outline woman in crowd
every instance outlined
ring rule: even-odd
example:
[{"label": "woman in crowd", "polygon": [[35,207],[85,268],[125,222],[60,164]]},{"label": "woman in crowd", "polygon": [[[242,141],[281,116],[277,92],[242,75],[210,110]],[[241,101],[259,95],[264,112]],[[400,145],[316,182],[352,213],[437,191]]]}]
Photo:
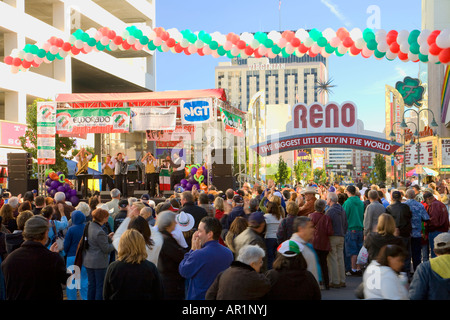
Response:
[{"label": "woman in crowd", "polygon": [[170,300],[184,300],[185,296],[185,280],[179,273],[178,268],[180,263],[183,259],[186,252],[184,248],[180,246],[176,240],[172,235],[172,231],[175,229],[176,223],[175,219],[176,213],[169,211],[164,211],[159,213],[157,219],[157,226],[163,238],[163,242],[159,257],[158,264],[157,266],[160,273],[164,288],[165,294],[165,299]]},{"label": "woman in crowd", "polygon": [[144,238],[140,232],[134,229],[128,229],[122,234],[119,244],[117,260],[113,262],[108,266],[104,280],[103,293],[104,300],[162,300],[164,294],[163,287],[159,273],[155,265],[146,259],[147,257],[146,243]]},{"label": "woman in crowd", "polygon": [[[275,258],[276,251],[278,243],[277,238],[277,231],[280,223],[282,219],[282,215],[280,211],[281,209],[281,201],[279,206],[276,201],[269,201],[267,204],[267,209],[266,214],[264,214],[266,225],[265,239],[267,252],[267,256],[268,270],[272,269],[272,264]],[[280,199],[276,196],[272,196],[271,200]]]},{"label": "woman in crowd", "polygon": [[12,206],[8,204],[4,204],[0,210],[0,215],[2,219],[1,221],[2,225],[4,225],[9,232],[12,233],[17,229],[17,223],[15,218],[14,217],[14,210]]},{"label": "woman in crowd", "polygon": [[236,237],[245,230],[247,229],[248,225],[248,220],[243,217],[237,217],[233,222],[231,225],[229,230],[227,234],[226,233],[225,241],[224,241],[227,246],[233,253],[234,254],[236,254],[233,242]]},{"label": "woman in crowd", "polygon": [[214,201],[215,215],[216,218],[220,221],[224,214],[224,199],[220,197],[216,197]]},{"label": "woman in crowd", "polygon": [[278,244],[279,244],[287,240],[292,236],[293,232],[293,223],[296,216],[297,218],[298,210],[299,212],[299,207],[296,201],[288,201],[286,205],[287,216],[281,220],[277,232],[277,240]]},{"label": "woman in crowd", "polygon": [[109,264],[110,254],[114,249],[112,242],[113,232],[108,235],[104,232],[102,226],[108,221],[109,215],[108,211],[101,209],[95,209],[92,213],[93,220],[92,221],[87,229],[87,245],[84,249],[83,260],[83,266],[86,268],[88,277],[88,300],[103,300],[103,285],[107,268]]},{"label": "woman in crowd", "polygon": [[408,280],[405,274],[402,280],[399,276],[404,264],[407,253],[403,247],[389,244],[382,247],[376,259],[371,262],[363,274],[364,296],[365,299],[408,300],[408,291],[406,285]]}]

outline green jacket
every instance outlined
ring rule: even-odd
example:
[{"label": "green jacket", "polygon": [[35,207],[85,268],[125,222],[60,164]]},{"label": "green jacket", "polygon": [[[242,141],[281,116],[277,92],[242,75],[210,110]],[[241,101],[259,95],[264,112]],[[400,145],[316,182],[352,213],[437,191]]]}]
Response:
[{"label": "green jacket", "polygon": [[362,231],[364,227],[363,223],[364,215],[364,203],[360,200],[358,196],[352,196],[347,199],[342,206],[346,213],[348,224],[348,230],[360,230]]}]

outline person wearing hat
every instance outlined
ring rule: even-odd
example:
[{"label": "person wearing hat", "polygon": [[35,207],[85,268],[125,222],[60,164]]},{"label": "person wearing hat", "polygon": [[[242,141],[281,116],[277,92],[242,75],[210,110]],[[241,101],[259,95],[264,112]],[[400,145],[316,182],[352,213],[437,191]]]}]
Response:
[{"label": "person wearing hat", "polygon": [[309,186],[306,187],[306,188],[301,191],[301,195],[303,195],[303,200],[301,196],[300,198],[299,203],[299,210],[298,215],[301,216],[308,216],[308,214],[315,212],[314,208],[314,204],[317,199],[316,198],[316,194],[318,194],[316,188]]},{"label": "person wearing hat", "polygon": [[194,224],[192,228],[185,235],[189,248],[192,238],[192,234],[197,230],[199,223],[203,217],[209,216],[206,210],[194,203],[194,197],[191,191],[184,191],[181,195],[180,201],[181,205],[180,212],[183,211],[190,214],[194,219]]},{"label": "person wearing hat", "polygon": [[[227,214],[227,215],[222,221],[222,226],[224,230],[228,230],[230,227],[232,223],[238,216],[245,217],[244,205],[244,201],[243,197],[237,194],[233,197],[232,202],[232,207],[231,212]],[[224,232],[223,237],[227,236]]]},{"label": "person wearing hat", "polygon": [[412,216],[412,212],[410,208],[406,203],[402,203],[402,195],[400,191],[396,190],[392,192],[392,199],[393,203],[386,208],[386,212],[391,215],[394,219],[396,223],[396,229],[398,229],[398,235],[403,239],[404,245],[407,250],[408,254],[405,260],[404,268],[407,273],[408,277],[410,277],[411,268],[411,248]]},{"label": "person wearing hat", "polygon": [[67,272],[64,260],[60,255],[56,243],[53,244],[49,251],[45,246],[48,240],[49,222],[43,216],[34,216],[26,221],[23,233],[24,243],[6,258],[1,265],[5,280],[6,300],[63,300],[63,296],[62,285],[65,285],[67,280],[70,275]]},{"label": "person wearing hat", "polygon": [[321,300],[321,293],[319,285],[314,276],[311,272],[307,270],[307,263],[302,253],[304,245],[291,239],[283,242],[277,248],[278,255],[273,264],[273,268],[265,274],[271,284],[271,288],[264,298],[266,300]]},{"label": "person wearing hat", "polygon": [[409,290],[409,300],[450,300],[450,232],[443,232],[434,238],[434,250],[436,257],[422,263],[418,267],[414,274]]},{"label": "person wearing hat", "polygon": [[[235,249],[235,255],[238,256],[241,248],[247,245],[257,245],[263,249],[267,253],[266,243],[265,242],[264,235],[266,228],[266,223],[264,213],[260,211],[256,211],[251,214],[248,219],[248,227],[235,238],[233,242],[233,245]],[[267,254],[265,254],[262,267],[261,272],[267,271]]]},{"label": "person wearing hat", "polygon": [[124,199],[121,199],[118,204],[119,210],[118,214],[115,216],[114,221],[114,230],[112,231],[116,232],[120,225],[126,218],[128,214],[129,208],[129,204],[128,200]]}]

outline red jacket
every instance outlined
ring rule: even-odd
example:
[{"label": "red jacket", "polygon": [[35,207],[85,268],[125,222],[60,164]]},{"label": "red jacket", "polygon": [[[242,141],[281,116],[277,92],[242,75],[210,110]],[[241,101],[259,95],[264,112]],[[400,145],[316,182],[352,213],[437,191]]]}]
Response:
[{"label": "red jacket", "polygon": [[435,231],[444,232],[449,232],[449,221],[448,212],[446,206],[441,202],[436,199],[432,199],[434,200],[428,205],[427,211],[430,217],[428,225],[428,231],[431,232]]},{"label": "red jacket", "polygon": [[324,251],[330,251],[331,249],[329,238],[334,233],[331,218],[323,213],[318,212],[314,212],[310,214],[310,218],[312,221],[315,229],[313,238],[312,243],[314,249]]}]

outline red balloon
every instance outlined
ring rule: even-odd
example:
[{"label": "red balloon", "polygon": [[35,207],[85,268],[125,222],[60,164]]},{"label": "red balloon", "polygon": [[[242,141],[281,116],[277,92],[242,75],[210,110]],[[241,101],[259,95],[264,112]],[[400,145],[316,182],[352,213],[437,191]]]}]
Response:
[{"label": "red balloon", "polygon": [[244,42],[246,41],[240,40],[236,43],[237,48],[241,50],[242,50],[246,48],[246,43]]},{"label": "red balloon", "polygon": [[392,30],[388,32],[386,36],[386,41],[389,46],[396,41],[398,34],[399,33],[395,30]]},{"label": "red balloon", "polygon": [[197,52],[200,56],[204,56],[205,54],[203,52],[203,48],[199,48],[197,51]]},{"label": "red balloon", "polygon": [[309,48],[307,47],[302,43],[299,45],[299,50],[301,53],[305,53],[307,52]]},{"label": "red balloon", "polygon": [[115,36],[113,40],[113,42],[117,45],[119,45],[123,43],[123,40],[121,36]]},{"label": "red balloon", "polygon": [[407,60],[408,58],[408,54],[406,53],[404,53],[400,51],[398,53],[398,58],[403,61]]},{"label": "red balloon", "polygon": [[31,63],[32,66],[37,68],[37,67],[41,66],[38,64],[33,60]]},{"label": "red balloon", "polygon": [[55,45],[58,47],[62,47],[64,43],[64,40],[60,38],[59,38],[55,41]]},{"label": "red balloon", "polygon": [[354,41],[350,38],[352,37],[346,37],[343,41],[343,45],[348,48],[352,47],[354,45]]},{"label": "red balloon", "polygon": [[432,43],[429,48],[429,53],[433,55],[439,55],[440,53],[443,49],[436,45],[436,43]]},{"label": "red balloon", "polygon": [[443,49],[439,54],[439,61],[444,64],[449,63],[450,63],[450,48],[445,48],[447,49]]},{"label": "red balloon", "polygon": [[167,41],[170,37],[170,34],[169,33],[164,31],[164,32],[161,33],[161,38],[163,41]]},{"label": "red balloon", "polygon": [[359,49],[354,45],[353,44],[350,48],[350,53],[354,55],[357,55],[361,53],[362,49]]},{"label": "red balloon", "polygon": [[254,57],[256,58],[260,58],[263,57],[259,54],[258,50],[255,50],[254,53]]},{"label": "red balloon", "polygon": [[174,50],[178,53],[179,53],[183,52],[184,48],[178,43],[174,46]]},{"label": "red balloon", "polygon": [[72,45],[68,42],[64,42],[62,46],[62,49],[66,52],[70,51],[72,47]]},{"label": "red balloon", "polygon": [[113,30],[109,30],[107,34],[107,37],[112,40],[113,39],[116,37],[116,32]]},{"label": "red balloon", "polygon": [[433,43],[435,43],[437,37],[440,33],[440,30],[435,30],[431,32],[427,39],[427,42],[430,47]]},{"label": "red balloon", "polygon": [[109,28],[105,27],[100,28],[98,31],[100,31],[103,36],[108,36]]},{"label": "red balloon", "polygon": [[231,41],[232,42],[233,37],[234,33],[231,32],[227,34],[226,37],[227,41]]},{"label": "red balloon", "polygon": [[21,65],[22,64],[22,60],[21,59],[16,57],[16,58],[13,59],[13,65],[17,67]]},{"label": "red balloon", "polygon": [[28,60],[24,60],[22,61],[22,65],[24,68],[28,68],[27,69],[31,67],[31,62],[27,61]]},{"label": "red balloon", "polygon": [[301,42],[298,38],[294,37],[293,39],[292,37],[291,44],[293,47],[299,47],[301,43]]},{"label": "red balloon", "polygon": [[125,50],[129,50],[131,47],[131,46],[127,41],[123,41],[122,44],[123,49]]},{"label": "red balloon", "polygon": [[71,50],[72,54],[77,55],[79,54],[81,50],[77,48],[75,46],[71,48]]},{"label": "red balloon", "polygon": [[254,50],[251,46],[247,46],[244,50],[246,55],[251,56],[254,52]]},{"label": "red balloon", "polygon": [[240,36],[236,34],[235,33],[232,37],[231,42],[236,45],[238,42],[239,40],[240,42]]},{"label": "red balloon", "polygon": [[14,64],[13,63],[13,57],[9,56],[6,56],[4,59],[5,64],[10,65]]},{"label": "red balloon", "polygon": [[186,47],[185,49],[184,47],[184,53],[187,55],[191,55],[191,54],[188,49],[190,47]]},{"label": "red balloon", "polygon": [[391,52],[394,53],[399,53],[400,49],[400,47],[398,43],[396,42],[392,42],[390,46],[389,47]]},{"label": "red balloon", "polygon": [[57,38],[58,37],[52,36],[48,41],[51,45],[55,45]]},{"label": "red balloon", "polygon": [[336,36],[342,41],[347,37],[349,37],[349,32],[344,28],[339,28],[336,32]]},{"label": "red balloon", "polygon": [[162,33],[165,31],[162,27],[158,27],[154,29],[154,33],[155,32],[157,37],[161,37]]},{"label": "red balloon", "polygon": [[311,57],[315,57],[319,54],[318,53],[314,53],[310,50],[312,49],[308,49],[308,55]]},{"label": "red balloon", "polygon": [[282,37],[286,39],[289,42],[291,42],[294,37],[295,37],[295,33],[293,31],[287,30],[282,33]]},{"label": "red balloon", "polygon": [[168,40],[167,38],[166,45],[171,48],[172,46],[173,48],[176,44],[176,42],[173,38],[169,38]]}]

